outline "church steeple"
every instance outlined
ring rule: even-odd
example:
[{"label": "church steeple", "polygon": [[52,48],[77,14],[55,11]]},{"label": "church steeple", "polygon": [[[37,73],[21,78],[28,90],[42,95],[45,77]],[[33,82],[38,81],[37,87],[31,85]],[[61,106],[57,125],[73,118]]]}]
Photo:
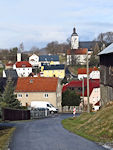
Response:
[{"label": "church steeple", "polygon": [[79,44],[78,35],[76,32],[76,28],[74,26],[73,31],[73,32],[71,36],[71,49],[78,49],[79,48]]}]

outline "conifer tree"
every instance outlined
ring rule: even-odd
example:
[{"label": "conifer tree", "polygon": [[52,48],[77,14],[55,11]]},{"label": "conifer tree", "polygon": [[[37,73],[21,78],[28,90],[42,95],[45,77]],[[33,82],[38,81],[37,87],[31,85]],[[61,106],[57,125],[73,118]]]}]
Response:
[{"label": "conifer tree", "polygon": [[13,108],[20,108],[20,103],[16,97],[16,95],[14,93],[14,87],[12,82],[11,81],[7,81],[7,82],[4,93],[3,94],[3,102],[7,104],[8,107]]}]

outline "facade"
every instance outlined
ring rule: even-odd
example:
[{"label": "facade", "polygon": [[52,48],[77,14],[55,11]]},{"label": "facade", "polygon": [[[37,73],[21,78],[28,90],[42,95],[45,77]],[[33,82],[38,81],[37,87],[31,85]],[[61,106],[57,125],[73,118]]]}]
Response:
[{"label": "facade", "polygon": [[65,76],[65,65],[61,64],[59,65],[45,65],[41,67],[41,72],[43,77],[57,77],[63,79]]},{"label": "facade", "polygon": [[[82,99],[84,99],[84,104],[86,105],[88,104],[87,99],[87,81],[85,78],[84,83],[84,98],[83,98],[82,91],[82,81],[80,80],[76,80],[72,81],[69,83],[63,86],[62,92],[64,92],[68,89],[72,90],[76,90],[74,91],[81,96],[81,100]],[[100,102],[100,82],[101,81],[97,80],[90,79],[89,82],[89,100],[90,104],[92,104],[93,107],[99,100]]]},{"label": "facade", "polygon": [[59,79],[54,77],[54,78],[37,77],[30,77],[24,78],[24,77],[22,78],[18,78],[17,85],[16,87],[15,94],[17,94],[18,101],[19,100],[22,104],[22,106],[30,106],[32,101],[45,101],[49,102],[59,109],[61,112],[61,87]]},{"label": "facade", "polygon": [[31,72],[32,74],[32,66],[29,62],[25,61],[19,61],[21,62],[17,62],[13,65],[13,69],[15,69],[18,75],[18,77],[28,77]]},{"label": "facade", "polygon": [[87,48],[78,48],[80,49],[67,50],[67,65],[73,64],[73,63],[77,64],[81,64],[82,65],[86,64],[87,55],[87,51],[88,53],[88,58],[92,57],[91,56],[91,52],[90,50],[89,52]]},{"label": "facade", "polygon": [[[100,70],[99,72],[98,68],[94,67],[95,68],[89,68],[89,78],[92,79],[100,79]],[[81,80],[84,78],[87,78],[87,69],[85,68],[79,68],[78,71],[78,79]]]},{"label": "facade", "polygon": [[100,80],[101,96],[101,101],[102,105],[104,105],[110,101],[113,101],[113,43],[107,47],[97,55],[101,56],[100,57]]},{"label": "facade", "polygon": [[39,60],[39,56],[38,56],[35,54],[33,54],[33,55],[29,57],[29,63],[33,66],[39,66],[40,65]]}]

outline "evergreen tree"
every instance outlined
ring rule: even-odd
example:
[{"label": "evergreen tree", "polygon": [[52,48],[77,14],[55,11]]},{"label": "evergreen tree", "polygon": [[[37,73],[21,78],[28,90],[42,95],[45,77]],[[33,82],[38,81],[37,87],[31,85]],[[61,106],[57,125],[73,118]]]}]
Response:
[{"label": "evergreen tree", "polygon": [[13,108],[20,108],[20,102],[19,102],[17,98],[16,100],[16,95],[14,93],[14,87],[12,82],[10,81],[8,81],[6,85],[5,90],[3,94],[3,102],[7,104],[8,107]]},{"label": "evergreen tree", "polygon": [[79,94],[78,96],[74,90],[73,91],[68,89],[68,91],[67,89],[64,93],[63,91],[62,98],[62,106],[79,106],[80,102],[81,102]]}]

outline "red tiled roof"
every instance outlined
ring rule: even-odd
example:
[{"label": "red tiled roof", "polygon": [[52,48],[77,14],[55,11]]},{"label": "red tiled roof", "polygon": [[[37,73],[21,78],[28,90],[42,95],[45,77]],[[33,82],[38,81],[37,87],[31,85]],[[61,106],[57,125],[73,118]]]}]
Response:
[{"label": "red tiled roof", "polygon": [[[78,74],[87,74],[87,69],[85,68],[79,68],[78,70]],[[89,68],[89,73],[91,73],[93,71],[97,71],[99,69],[95,67],[93,68]]]},{"label": "red tiled roof", "polygon": [[100,101],[99,101],[94,105],[96,106],[100,106]]},{"label": "red tiled roof", "polygon": [[[73,87],[74,88],[80,88],[78,87],[82,88],[82,80],[74,80],[76,81],[72,81],[67,84],[63,86],[62,91],[63,92],[65,92],[68,88],[72,87],[71,88]],[[100,86],[100,80],[96,79],[90,79],[89,82],[89,96],[92,92],[93,88],[99,88]],[[87,79],[84,79],[84,88],[85,86],[84,96],[87,96]],[[79,93],[82,97],[82,93],[83,92]]]},{"label": "red tiled roof", "polygon": [[53,77],[49,78],[51,77],[26,77],[22,78],[18,78],[17,84],[15,92],[56,92],[58,82],[58,78]]},{"label": "red tiled roof", "polygon": [[28,67],[32,67],[32,65],[27,61],[19,61],[21,62],[16,62],[16,68],[23,68]]},{"label": "red tiled roof", "polygon": [[71,55],[71,52],[72,50],[75,55],[86,55],[87,54],[87,50],[89,49],[86,48],[78,48],[80,49],[76,49],[70,50],[72,49],[67,50],[67,55]]},{"label": "red tiled roof", "polygon": [[13,63],[7,63],[6,66],[13,66]]}]

